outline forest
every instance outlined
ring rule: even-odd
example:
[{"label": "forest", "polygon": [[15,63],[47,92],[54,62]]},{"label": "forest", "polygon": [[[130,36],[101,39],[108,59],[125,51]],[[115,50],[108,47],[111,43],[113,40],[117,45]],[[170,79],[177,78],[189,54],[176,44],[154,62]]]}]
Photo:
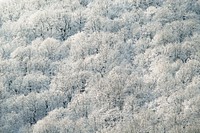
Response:
[{"label": "forest", "polygon": [[200,133],[200,0],[1,0],[0,5],[0,133]]}]

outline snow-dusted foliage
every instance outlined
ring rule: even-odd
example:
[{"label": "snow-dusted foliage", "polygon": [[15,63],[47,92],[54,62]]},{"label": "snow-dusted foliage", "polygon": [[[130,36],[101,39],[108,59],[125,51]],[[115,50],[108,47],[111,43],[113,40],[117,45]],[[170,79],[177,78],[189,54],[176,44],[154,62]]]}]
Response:
[{"label": "snow-dusted foliage", "polygon": [[87,0],[10,0],[0,3],[0,133],[200,133],[200,0]]}]

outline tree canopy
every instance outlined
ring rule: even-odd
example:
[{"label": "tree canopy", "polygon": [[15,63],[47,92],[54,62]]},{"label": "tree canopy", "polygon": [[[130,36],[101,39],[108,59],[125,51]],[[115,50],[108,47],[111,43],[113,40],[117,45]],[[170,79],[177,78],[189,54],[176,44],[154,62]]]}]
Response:
[{"label": "tree canopy", "polygon": [[148,133],[175,133],[179,132],[184,133],[195,133],[200,132],[200,87],[200,0],[194,0],[83,0],[11,0],[0,3],[0,132],[3,133]]}]

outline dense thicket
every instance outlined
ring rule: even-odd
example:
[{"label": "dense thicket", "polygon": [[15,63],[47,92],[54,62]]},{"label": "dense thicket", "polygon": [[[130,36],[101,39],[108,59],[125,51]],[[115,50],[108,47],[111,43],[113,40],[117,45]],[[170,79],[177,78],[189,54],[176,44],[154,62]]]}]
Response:
[{"label": "dense thicket", "polygon": [[7,133],[126,133],[196,133],[200,132],[200,36],[200,0],[78,0],[11,0],[0,4],[0,133]]}]

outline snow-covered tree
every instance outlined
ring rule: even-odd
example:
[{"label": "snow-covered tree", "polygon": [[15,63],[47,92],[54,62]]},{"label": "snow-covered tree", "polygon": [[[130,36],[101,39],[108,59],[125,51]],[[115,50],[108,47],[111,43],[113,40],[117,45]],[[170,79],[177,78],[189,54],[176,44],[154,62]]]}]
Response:
[{"label": "snow-covered tree", "polygon": [[0,132],[5,133],[117,133],[125,132],[130,133],[146,132],[151,133],[200,132],[199,125],[200,119],[199,115],[200,105],[199,90],[200,76],[200,22],[200,0],[113,0],[111,1],[103,0],[10,0],[0,2]]}]

